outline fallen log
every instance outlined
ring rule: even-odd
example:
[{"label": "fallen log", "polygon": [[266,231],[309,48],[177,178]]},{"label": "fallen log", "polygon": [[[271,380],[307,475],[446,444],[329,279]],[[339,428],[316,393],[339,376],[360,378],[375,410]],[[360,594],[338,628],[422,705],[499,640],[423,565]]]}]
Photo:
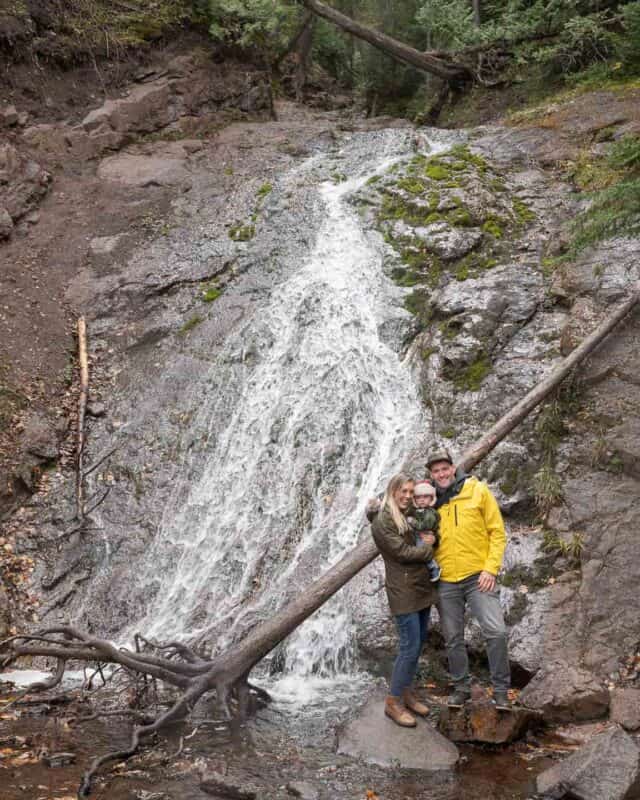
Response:
[{"label": "fallen log", "polygon": [[[270,619],[257,626],[243,639],[212,659],[205,658],[183,643],[153,643],[141,638],[148,650],[131,651],[68,626],[50,628],[39,632],[14,636],[0,643],[0,668],[6,667],[22,656],[46,656],[56,659],[58,666],[55,677],[47,683],[47,689],[60,682],[67,661],[72,660],[103,664],[117,664],[132,672],[151,676],[178,689],[181,693],[173,706],[150,723],[134,727],[129,747],[95,759],[85,774],[79,792],[81,798],[89,793],[93,776],[105,763],[128,758],[136,752],[142,740],[166,725],[185,717],[204,693],[215,691],[219,705],[227,717],[246,715],[251,689],[248,678],[252,668],[379,554],[375,544],[368,536]],[[559,385],[576,366],[584,360],[640,301],[640,285],[636,285],[628,298],[619,304],[594,332],[539,384],[494,425],[481,439],[464,453],[458,464],[469,471]],[[232,713],[231,699],[238,701]]]},{"label": "fallen log", "polygon": [[304,6],[315,14],[329,21],[354,36],[370,44],[395,60],[408,64],[419,70],[435,75],[451,83],[463,84],[473,79],[473,72],[464,64],[448,60],[442,57],[419,51],[412,47],[397,40],[386,34],[363,25],[329,6],[319,0],[302,0]]}]

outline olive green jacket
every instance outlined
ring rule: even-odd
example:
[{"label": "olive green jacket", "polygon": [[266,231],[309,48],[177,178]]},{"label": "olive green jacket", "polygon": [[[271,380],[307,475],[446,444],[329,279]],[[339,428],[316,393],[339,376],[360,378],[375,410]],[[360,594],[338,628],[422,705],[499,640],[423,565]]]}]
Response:
[{"label": "olive green jacket", "polygon": [[372,523],[372,536],[382,555],[385,566],[385,585],[391,613],[395,615],[416,612],[436,603],[437,594],[426,567],[426,562],[432,558],[433,548],[428,544],[415,545],[415,532],[409,527],[404,534],[400,533],[388,510],[382,508]]}]

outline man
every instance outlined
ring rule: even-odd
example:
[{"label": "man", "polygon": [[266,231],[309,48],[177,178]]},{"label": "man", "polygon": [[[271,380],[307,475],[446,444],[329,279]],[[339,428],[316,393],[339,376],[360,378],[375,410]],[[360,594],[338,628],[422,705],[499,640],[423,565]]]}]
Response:
[{"label": "man", "polygon": [[454,684],[454,690],[448,701],[449,706],[461,707],[471,696],[467,651],[464,641],[464,619],[466,606],[480,625],[486,644],[496,708],[510,709],[508,694],[510,683],[510,671],[507,648],[507,632],[496,586],[496,577],[501,565],[506,543],[504,524],[497,502],[486,484],[456,468],[447,450],[440,450],[429,455],[426,465],[435,483],[437,495],[436,507],[440,515],[440,542],[436,555],[441,568],[441,578],[438,586],[441,621],[446,643],[450,674]]}]

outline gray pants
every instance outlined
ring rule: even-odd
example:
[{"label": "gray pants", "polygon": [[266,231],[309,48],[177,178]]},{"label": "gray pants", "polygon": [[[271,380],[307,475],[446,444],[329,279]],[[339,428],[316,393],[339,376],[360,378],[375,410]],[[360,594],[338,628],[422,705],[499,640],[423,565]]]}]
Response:
[{"label": "gray pants", "polygon": [[441,580],[438,585],[439,599],[439,610],[446,643],[450,674],[456,688],[466,690],[470,685],[467,650],[464,641],[464,624],[465,608],[467,604],[473,617],[478,621],[485,639],[491,676],[494,690],[505,691],[510,687],[510,670],[507,647],[507,632],[497,590],[490,592],[481,592],[478,587],[479,572],[459,582],[446,582]]}]

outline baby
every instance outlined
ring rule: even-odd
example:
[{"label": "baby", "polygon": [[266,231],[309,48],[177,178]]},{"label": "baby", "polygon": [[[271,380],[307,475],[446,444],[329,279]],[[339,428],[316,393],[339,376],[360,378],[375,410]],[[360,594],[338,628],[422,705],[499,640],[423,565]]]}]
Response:
[{"label": "baby", "polygon": [[[436,501],[436,491],[434,486],[427,481],[423,480],[415,483],[413,499],[414,510],[412,516],[408,517],[408,521],[416,536],[416,544],[422,544],[421,534],[432,533],[435,538],[434,548],[438,546],[439,542],[438,530],[439,526],[439,519],[437,511],[433,507]],[[440,579],[441,569],[434,558],[427,562],[426,566],[429,573],[431,582],[436,582]]]}]

